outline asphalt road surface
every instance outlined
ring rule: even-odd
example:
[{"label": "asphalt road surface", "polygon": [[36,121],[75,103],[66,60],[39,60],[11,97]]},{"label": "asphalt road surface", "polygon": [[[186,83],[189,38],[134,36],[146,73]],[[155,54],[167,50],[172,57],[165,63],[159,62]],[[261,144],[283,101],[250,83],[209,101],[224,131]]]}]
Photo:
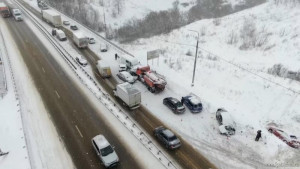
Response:
[{"label": "asphalt road surface", "polygon": [[104,135],[115,148],[120,158],[120,164],[115,168],[134,169],[142,168],[133,157],[129,149],[122,146],[122,144],[110,128],[98,114],[95,108],[91,105],[86,97],[70,78],[66,75],[64,71],[48,51],[47,47],[44,46],[28,26],[23,22],[16,22],[12,17],[4,20],[5,21],[19,49],[25,63],[39,92],[55,126],[69,153],[75,165],[79,169],[88,169],[105,168],[100,163],[100,161],[92,147],[91,142],[91,138],[100,133]]}]

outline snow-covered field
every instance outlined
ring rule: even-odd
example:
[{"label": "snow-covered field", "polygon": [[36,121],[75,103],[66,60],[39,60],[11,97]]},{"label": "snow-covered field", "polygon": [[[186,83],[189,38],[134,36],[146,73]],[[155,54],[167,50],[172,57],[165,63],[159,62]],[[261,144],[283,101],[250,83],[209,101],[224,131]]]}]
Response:
[{"label": "snow-covered field", "polygon": [[[148,61],[150,65],[158,71],[166,76],[168,81],[167,90],[158,96],[154,96],[144,89],[144,98],[143,102],[154,114],[180,133],[185,138],[194,144],[198,149],[209,157],[217,166],[225,168],[242,168],[236,164],[244,164],[243,168],[256,166],[260,168],[264,166],[300,167],[299,157],[299,151],[289,147],[276,137],[267,132],[266,128],[269,123],[277,124],[279,128],[299,136],[300,122],[300,98],[298,97],[300,86],[299,82],[280,78],[267,74],[267,69],[276,64],[280,63],[292,70],[299,70],[300,54],[300,22],[300,5],[282,4],[276,5],[271,1],[263,5],[221,18],[220,25],[215,25],[211,19],[199,21],[165,35],[158,36],[147,39],[141,39],[123,46],[136,56],[145,64],[147,51],[158,49],[163,51],[158,64],[154,61]],[[183,115],[177,116],[171,113],[167,108],[163,108],[161,102],[157,97],[173,96],[179,98],[192,92],[201,97],[205,108],[202,113],[195,115],[187,112]],[[223,107],[231,113],[237,124],[237,134],[228,138],[218,135],[218,125],[215,118],[215,112],[218,107]],[[257,31],[255,35],[259,38],[267,33],[268,40],[259,47],[250,47],[245,50],[238,49],[242,44],[241,36],[244,22],[252,22]],[[199,32],[200,48],[195,79],[195,86],[191,87],[194,57],[197,33],[188,30],[194,30]],[[259,129],[263,131],[263,139],[259,142],[254,141],[256,133]],[[232,32],[236,34],[236,42],[232,44],[227,43]],[[186,56],[190,52],[193,56]]]}]

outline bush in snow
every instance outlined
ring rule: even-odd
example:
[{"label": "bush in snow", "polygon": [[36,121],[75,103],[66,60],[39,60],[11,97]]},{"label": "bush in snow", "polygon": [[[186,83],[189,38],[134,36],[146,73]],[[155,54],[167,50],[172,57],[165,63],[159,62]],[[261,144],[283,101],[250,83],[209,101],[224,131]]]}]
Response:
[{"label": "bush in snow", "polygon": [[268,69],[268,73],[281,77],[290,79],[298,81],[300,81],[300,71],[297,72],[288,70],[287,68],[283,67],[283,65],[279,64],[275,64],[273,67]]},{"label": "bush in snow", "polygon": [[[269,40],[269,36],[270,36],[273,34],[268,32],[265,25],[258,29],[254,20],[255,18],[255,16],[251,16],[251,17],[246,18],[245,17],[244,22],[240,30],[240,36],[242,40],[242,44],[240,45],[240,49],[243,50],[245,50],[256,47],[261,47],[267,44]],[[234,42],[234,35],[233,31],[231,35],[230,33],[229,36],[228,42],[229,44]]]},{"label": "bush in snow", "polygon": [[219,26],[221,23],[221,19],[219,18],[215,18],[213,19],[213,23],[215,26]]},{"label": "bush in snow", "polygon": [[193,55],[191,51],[189,49],[186,54],[188,56],[192,56]]},{"label": "bush in snow", "polygon": [[229,34],[228,36],[227,43],[230,44],[236,44],[238,41],[238,36],[236,32],[237,31],[232,30]]}]

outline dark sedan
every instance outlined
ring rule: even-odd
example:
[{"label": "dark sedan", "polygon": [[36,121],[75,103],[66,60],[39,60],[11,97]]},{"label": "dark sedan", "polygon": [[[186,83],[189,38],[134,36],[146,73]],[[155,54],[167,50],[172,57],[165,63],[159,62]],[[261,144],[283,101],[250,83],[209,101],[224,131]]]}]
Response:
[{"label": "dark sedan", "polygon": [[155,127],[154,133],[155,137],[157,137],[160,142],[168,149],[176,149],[180,147],[181,146],[181,142],[180,141],[174,133],[168,129],[164,128],[166,127],[161,126],[156,128]]},{"label": "dark sedan", "polygon": [[171,97],[166,97],[168,98],[163,99],[163,104],[170,108],[175,114],[180,114],[185,112],[185,108],[181,102],[175,98]]}]

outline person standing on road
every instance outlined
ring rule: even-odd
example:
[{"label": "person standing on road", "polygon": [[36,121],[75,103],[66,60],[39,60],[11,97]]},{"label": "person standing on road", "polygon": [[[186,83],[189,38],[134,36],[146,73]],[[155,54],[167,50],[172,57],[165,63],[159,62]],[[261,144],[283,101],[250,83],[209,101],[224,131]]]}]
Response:
[{"label": "person standing on road", "polygon": [[261,137],[261,130],[258,130],[257,133],[255,140],[255,141],[259,141],[259,140]]},{"label": "person standing on road", "polygon": [[119,59],[118,58],[117,52],[115,55],[115,60]]}]

